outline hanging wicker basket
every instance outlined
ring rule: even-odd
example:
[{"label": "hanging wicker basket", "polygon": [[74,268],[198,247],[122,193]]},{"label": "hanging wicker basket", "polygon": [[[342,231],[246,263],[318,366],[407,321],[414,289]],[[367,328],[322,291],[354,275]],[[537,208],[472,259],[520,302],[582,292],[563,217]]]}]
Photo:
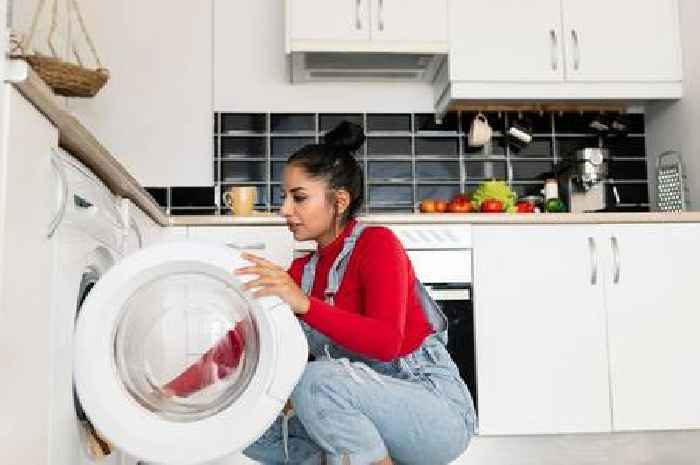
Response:
[{"label": "hanging wicker basket", "polygon": [[89,69],[73,63],[63,61],[57,58],[36,54],[31,55],[20,55],[19,57],[27,61],[32,68],[47,84],[58,95],[69,97],[93,97],[99,92],[109,79],[109,71],[103,68]]},{"label": "hanging wicker basket", "polygon": [[[48,38],[48,44],[53,56],[48,56],[32,50],[32,42],[41,12],[48,0],[39,0],[34,16],[30,33],[26,40],[19,44],[11,54],[12,57],[24,59],[57,95],[69,97],[94,97],[103,87],[109,79],[110,75],[109,71],[103,67],[95,48],[94,44],[88,32],[76,0],[69,0],[69,11],[75,11],[78,20],[84,35],[97,64],[97,68],[93,69],[84,66],[75,46],[70,46],[78,63],[68,62],[58,57],[52,39],[56,28],[57,8],[58,0],[53,0],[53,9],[51,27]],[[69,15],[68,21],[72,20]]]}]

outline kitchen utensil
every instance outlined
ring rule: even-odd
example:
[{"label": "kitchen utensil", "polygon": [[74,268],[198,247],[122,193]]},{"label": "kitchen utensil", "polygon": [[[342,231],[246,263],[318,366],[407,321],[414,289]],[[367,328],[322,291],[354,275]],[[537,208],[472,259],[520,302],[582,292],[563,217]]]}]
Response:
[{"label": "kitchen utensil", "polygon": [[468,136],[468,145],[472,147],[477,147],[485,145],[490,142],[492,135],[492,130],[485,115],[482,113],[478,113],[472,122]]},{"label": "kitchen utensil", "polygon": [[680,153],[676,151],[666,151],[659,156],[656,163],[656,206],[659,211],[684,211],[688,209],[688,189],[685,171],[683,161]]},{"label": "kitchen utensil", "polygon": [[234,215],[250,215],[256,202],[257,190],[256,186],[235,186],[223,194],[224,203],[229,207]]}]

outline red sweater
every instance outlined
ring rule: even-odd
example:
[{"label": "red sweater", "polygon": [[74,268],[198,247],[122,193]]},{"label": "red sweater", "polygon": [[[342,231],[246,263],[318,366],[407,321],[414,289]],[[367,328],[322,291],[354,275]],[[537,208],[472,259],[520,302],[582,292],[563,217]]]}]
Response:
[{"label": "red sweater", "polygon": [[[309,312],[303,315],[303,320],[344,348],[372,359],[389,361],[414,351],[432,331],[416,295],[414,270],[399,240],[387,227],[368,227],[357,240],[335,299],[335,306],[324,302],[324,293],[330,268],[343,246],[344,240],[352,231],[357,222],[351,220],[337,239],[320,250],[313,288],[311,292]],[[300,284],[304,266],[310,259],[310,255],[294,260],[288,272],[296,282]]]},{"label": "red sweater", "polygon": [[[356,221],[350,221],[339,236],[331,243],[320,249],[313,287],[311,292],[309,310],[302,318],[311,326],[344,348],[372,359],[389,361],[414,351],[432,331],[416,295],[414,270],[399,240],[389,229],[382,227],[368,227],[357,240],[335,299],[335,306],[324,302],[324,294],[329,270],[355,225]],[[211,349],[196,363],[165,386],[180,396],[188,395],[226,376],[238,365],[245,339],[239,328],[233,328],[216,346]],[[300,285],[304,267],[312,256],[307,256],[294,260],[288,272],[295,282]]]}]

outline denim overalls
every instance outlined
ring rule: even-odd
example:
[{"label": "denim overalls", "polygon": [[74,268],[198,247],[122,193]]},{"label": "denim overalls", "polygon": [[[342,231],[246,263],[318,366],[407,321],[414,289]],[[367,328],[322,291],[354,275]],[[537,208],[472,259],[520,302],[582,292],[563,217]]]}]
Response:
[{"label": "denim overalls", "polygon": [[[329,465],[367,465],[390,454],[395,464],[414,465],[446,465],[465,450],[474,432],[475,414],[471,396],[447,350],[447,319],[420,282],[416,280],[416,289],[426,316],[434,331],[414,352],[389,362],[373,360],[346,350],[304,322],[300,321],[315,361],[309,363],[291,398],[296,415],[292,418],[282,417],[257,441],[245,451],[246,455],[267,465],[284,463],[318,465],[324,452]],[[358,222],[346,240],[342,249],[330,269],[325,296],[327,302],[333,303],[356,242],[366,226]],[[319,256],[315,253],[304,268],[301,287],[308,296],[313,286]]]}]

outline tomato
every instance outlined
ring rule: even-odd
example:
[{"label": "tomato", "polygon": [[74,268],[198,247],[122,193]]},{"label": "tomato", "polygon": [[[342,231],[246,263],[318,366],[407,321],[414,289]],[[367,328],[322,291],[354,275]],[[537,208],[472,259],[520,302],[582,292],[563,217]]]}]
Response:
[{"label": "tomato", "polygon": [[522,201],[521,201],[516,204],[518,214],[519,213],[534,213],[535,209],[535,205],[533,203]]},{"label": "tomato", "polygon": [[481,209],[480,207],[481,212],[488,213],[501,213],[503,210],[503,204],[500,200],[492,199],[485,199],[481,204]]},{"label": "tomato", "polygon": [[435,211],[441,213],[443,213],[447,211],[448,203],[444,200],[439,199],[435,201]]},{"label": "tomato", "polygon": [[419,207],[421,212],[426,213],[434,213],[436,210],[436,204],[435,206],[436,201],[433,199],[427,198],[429,199],[424,199],[420,202],[420,206]]},{"label": "tomato", "polygon": [[454,195],[450,201],[450,203],[460,204],[461,205],[470,203],[470,199],[468,194],[464,193],[458,193]]},{"label": "tomato", "polygon": [[447,211],[453,213],[469,213],[472,209],[471,203],[467,202],[461,202],[457,201],[456,203],[454,199],[448,203]]}]

